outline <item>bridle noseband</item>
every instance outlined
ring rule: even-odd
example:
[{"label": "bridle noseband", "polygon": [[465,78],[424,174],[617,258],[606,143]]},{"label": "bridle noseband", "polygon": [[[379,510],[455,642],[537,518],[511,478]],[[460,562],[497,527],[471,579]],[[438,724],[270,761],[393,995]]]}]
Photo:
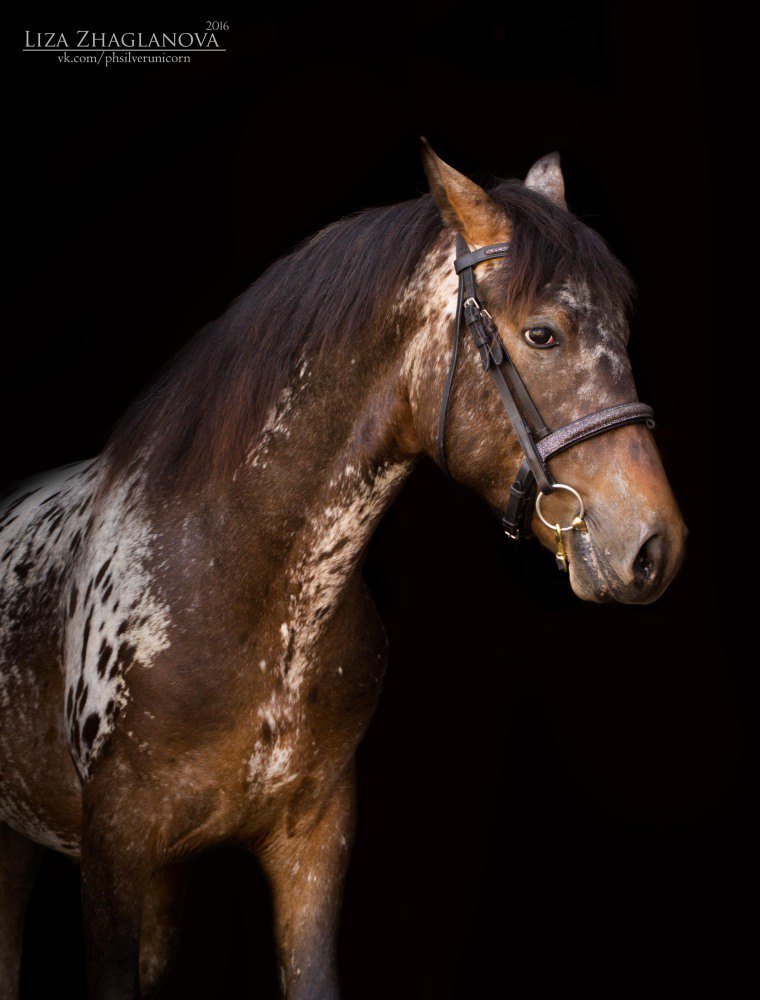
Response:
[{"label": "bridle noseband", "polygon": [[[463,317],[480,354],[483,371],[490,372],[503,405],[525,456],[511,489],[501,521],[507,537],[514,541],[529,536],[534,503],[540,520],[555,531],[557,542],[557,561],[561,569],[566,569],[566,557],[561,533],[571,530],[585,530],[583,501],[575,489],[555,481],[546,464],[550,458],[574,445],[603,433],[629,424],[645,422],[649,428],[654,428],[654,416],[652,408],[637,401],[619,404],[597,411],[552,431],[543,421],[502,340],[491,316],[478,299],[474,268],[484,261],[509,256],[510,243],[498,243],[470,251],[462,235],[457,235],[455,266],[459,281],[453,351],[440,408],[438,430],[438,460],[444,471],[449,474],[445,451],[445,438],[447,411],[457,364]],[[570,525],[561,527],[546,520],[541,509],[541,497],[558,489],[571,492],[579,503],[579,513]]]}]

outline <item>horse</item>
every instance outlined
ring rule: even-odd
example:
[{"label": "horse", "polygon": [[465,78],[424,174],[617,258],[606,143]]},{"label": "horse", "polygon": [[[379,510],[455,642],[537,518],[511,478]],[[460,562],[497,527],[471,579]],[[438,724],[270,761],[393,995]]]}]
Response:
[{"label": "horse", "polygon": [[[627,349],[632,279],[601,238],[568,210],[558,154],[541,158],[524,178],[481,187],[446,163],[425,143],[422,157],[431,192],[407,202],[361,212],[329,226],[272,266],[217,319],[202,329],[116,425],[99,457],[32,478],[3,497],[0,512],[0,998],[16,999],[25,906],[41,851],[48,847],[80,860],[88,993],[92,1000],[127,1000],[155,994],[176,948],[185,862],[216,844],[236,844],[256,854],[271,888],[283,991],[288,1000],[333,1000],[339,995],[335,940],[355,821],[355,753],[378,701],[388,652],[382,624],[362,575],[363,558],[374,529],[416,464],[426,456],[439,464],[440,403],[447,388],[443,427],[446,467],[452,479],[501,511],[525,450],[483,368],[482,342],[459,336],[458,278],[452,266],[458,242],[470,253],[501,244],[501,255],[478,261],[478,297],[543,418],[554,428],[637,400]],[[575,498],[550,489],[528,521],[539,542],[569,562],[569,586],[584,601],[642,603],[658,599],[680,567],[686,532],[649,427],[639,420],[579,442],[548,461],[585,507],[566,534],[560,522],[573,514]],[[446,380],[457,347],[456,379]]]}]

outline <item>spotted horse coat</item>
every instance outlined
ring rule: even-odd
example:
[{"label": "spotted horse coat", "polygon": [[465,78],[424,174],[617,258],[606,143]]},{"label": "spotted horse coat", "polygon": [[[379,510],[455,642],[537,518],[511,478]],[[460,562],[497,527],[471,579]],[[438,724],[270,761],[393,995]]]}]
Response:
[{"label": "spotted horse coat", "polygon": [[[543,414],[557,427],[596,408],[636,398],[625,348],[627,277],[605,246],[565,209],[557,160],[541,161],[526,183],[506,182],[488,194],[429,153],[425,164],[435,196],[345,219],[269,270],[221,319],[199,335],[165,380],[131,411],[100,457],[29,480],[0,499],[0,1000],[16,998],[23,912],[41,847],[80,858],[89,992],[92,1000],[131,1000],[156,990],[176,944],[183,861],[212,845],[231,842],[255,851],[272,886],[277,940],[287,1000],[338,997],[334,939],[354,826],[354,753],[376,706],[386,662],[386,637],[361,575],[362,557],[376,525],[421,454],[435,456],[438,407],[450,353],[457,283],[452,266],[456,230],[473,246],[513,239],[514,259],[484,265],[478,286]],[[683,529],[649,431],[639,424],[587,442],[552,461],[587,497],[589,533],[569,541],[572,585],[578,595],[597,600],[651,600],[666,586],[678,563]],[[500,509],[521,457],[471,342],[463,342],[447,428],[451,473]],[[539,322],[556,329],[562,351],[531,351],[520,331]],[[550,548],[553,536],[536,523],[538,538]]]}]

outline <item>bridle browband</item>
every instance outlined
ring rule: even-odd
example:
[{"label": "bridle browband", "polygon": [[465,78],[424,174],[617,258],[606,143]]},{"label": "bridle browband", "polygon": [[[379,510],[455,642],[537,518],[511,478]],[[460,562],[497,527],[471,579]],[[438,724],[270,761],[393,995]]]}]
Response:
[{"label": "bridle browband", "polygon": [[547,465],[551,457],[587,439],[629,424],[642,422],[654,428],[653,408],[637,401],[619,404],[597,411],[552,431],[544,422],[507,351],[491,316],[478,299],[474,268],[484,261],[507,257],[510,251],[509,242],[487,245],[471,252],[462,236],[457,235],[454,269],[460,277],[455,322],[453,351],[441,402],[438,427],[438,459],[443,470],[449,475],[445,451],[445,438],[447,411],[457,364],[463,317],[480,354],[483,371],[490,373],[525,457],[513,482],[501,521],[507,537],[514,541],[530,536],[534,497],[539,518],[557,531],[558,559],[562,532],[571,529],[552,525],[544,519],[540,507],[541,496],[562,488],[573,493],[580,503],[580,520],[583,516],[583,503],[575,490],[555,481]]}]

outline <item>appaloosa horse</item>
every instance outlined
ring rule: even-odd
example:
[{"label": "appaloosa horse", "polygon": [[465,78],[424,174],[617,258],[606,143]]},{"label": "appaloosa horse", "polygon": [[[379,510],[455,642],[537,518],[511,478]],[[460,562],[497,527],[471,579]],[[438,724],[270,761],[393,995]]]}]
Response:
[{"label": "appaloosa horse", "polygon": [[[427,146],[423,156],[433,196],[362,213],[331,226],[272,267],[215,322],[200,332],[152,391],[127,414],[100,457],[29,480],[2,500],[0,518],[0,997],[16,997],[24,909],[40,850],[46,846],[81,859],[89,991],[92,1000],[128,1000],[154,992],[175,946],[182,860],[223,841],[254,850],[271,884],[286,998],[336,998],[335,935],[354,822],[354,754],[374,711],[386,662],[385,635],[361,575],[362,557],[375,527],[420,455],[436,456],[440,404],[452,351],[458,285],[453,263],[458,233],[470,250],[509,242],[509,254],[480,264],[478,292],[544,420],[555,429],[588,414],[637,400],[626,351],[629,278],[599,238],[567,211],[558,157],[544,157],[523,182],[507,181],[486,191],[443,163]],[[552,471],[576,488],[587,507],[582,529],[564,535],[573,591],[583,599],[647,603],[662,593],[680,564],[685,531],[649,429],[640,421],[587,440],[550,459]],[[444,432],[450,474],[501,511],[524,453],[481,364],[477,341],[463,336]],[[553,550],[556,534],[533,517],[534,534]],[[550,522],[570,515],[555,493]]]}]

